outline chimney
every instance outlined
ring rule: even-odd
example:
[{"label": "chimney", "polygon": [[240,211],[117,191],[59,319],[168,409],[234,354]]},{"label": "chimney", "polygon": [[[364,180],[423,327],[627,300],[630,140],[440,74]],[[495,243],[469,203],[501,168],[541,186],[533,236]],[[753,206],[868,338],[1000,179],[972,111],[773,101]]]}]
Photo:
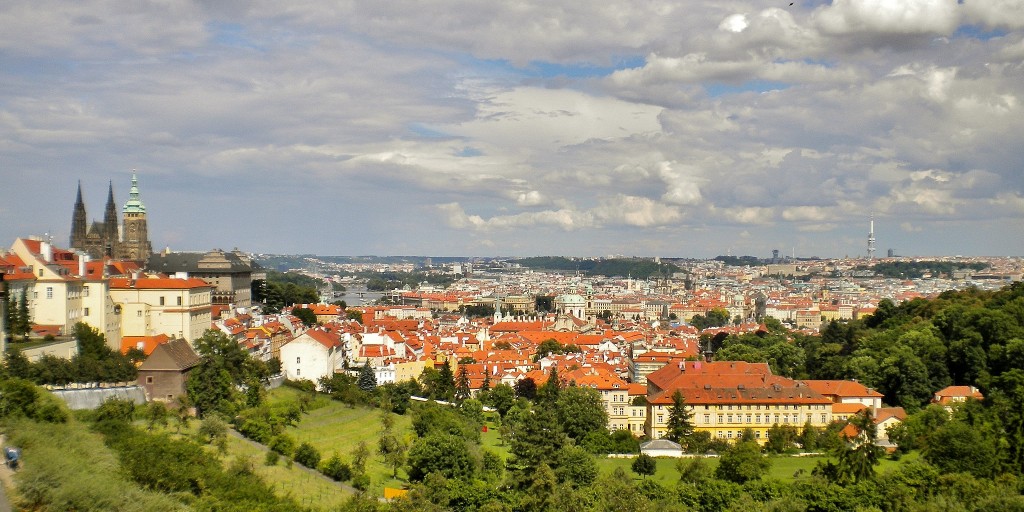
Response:
[{"label": "chimney", "polygon": [[46,263],[53,263],[53,254],[52,247],[50,243],[46,241],[40,241],[40,252],[42,257]]},{"label": "chimney", "polygon": [[78,255],[78,266],[79,268],[78,275],[84,277],[86,274],[88,258],[88,255],[83,253]]}]

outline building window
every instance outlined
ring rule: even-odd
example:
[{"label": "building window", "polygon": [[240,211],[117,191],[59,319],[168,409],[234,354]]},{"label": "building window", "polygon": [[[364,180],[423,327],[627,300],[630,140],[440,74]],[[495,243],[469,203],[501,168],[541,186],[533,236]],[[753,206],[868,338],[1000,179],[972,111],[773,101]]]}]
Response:
[{"label": "building window", "polygon": [[175,299],[177,300],[177,305],[180,306],[182,305],[182,298],[183,297],[179,296]]},{"label": "building window", "polygon": [[91,290],[87,287],[82,290],[82,296],[85,297],[89,297],[89,290]]},{"label": "building window", "polygon": [[52,299],[53,297],[53,288],[51,287],[46,287],[46,299]]},{"label": "building window", "polygon": [[89,316],[90,312],[89,308],[87,307],[88,308],[84,308],[84,316]]},{"label": "building window", "polygon": [[153,376],[147,376],[146,379],[146,384],[153,384],[154,378],[153,380]]},{"label": "building window", "polygon": [[142,314],[142,310],[137,310],[137,317],[141,317],[143,316]]},{"label": "building window", "polygon": [[296,370],[296,376],[301,376],[301,368],[297,369]]},{"label": "building window", "polygon": [[159,296],[159,304],[160,306],[164,306],[165,304],[165,297],[161,296],[160,298]]}]

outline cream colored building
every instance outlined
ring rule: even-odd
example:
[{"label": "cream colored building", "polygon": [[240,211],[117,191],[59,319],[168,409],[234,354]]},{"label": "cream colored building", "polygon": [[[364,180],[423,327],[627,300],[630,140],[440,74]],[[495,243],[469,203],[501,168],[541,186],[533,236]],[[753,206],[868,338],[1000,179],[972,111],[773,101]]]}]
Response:
[{"label": "cream colored building", "polygon": [[146,336],[165,334],[173,338],[183,338],[192,343],[212,327],[211,312],[212,287],[200,278],[171,278],[141,276],[137,278],[110,278],[110,294],[116,309],[120,309],[122,336]]}]

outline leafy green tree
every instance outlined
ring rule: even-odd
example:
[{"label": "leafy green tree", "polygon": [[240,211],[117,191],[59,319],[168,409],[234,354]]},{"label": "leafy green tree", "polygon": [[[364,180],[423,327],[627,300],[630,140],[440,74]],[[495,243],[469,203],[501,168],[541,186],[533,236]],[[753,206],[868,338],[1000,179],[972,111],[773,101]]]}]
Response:
[{"label": "leafy green tree", "polygon": [[674,442],[682,444],[687,437],[693,434],[694,429],[692,417],[693,413],[686,404],[683,396],[680,390],[676,389],[672,395],[672,404],[669,408],[669,414],[668,421],[666,425],[666,432],[664,437]]},{"label": "leafy green tree", "polygon": [[986,437],[981,430],[959,421],[948,423],[929,435],[923,454],[925,459],[944,473],[967,472],[979,478],[991,477],[999,467],[999,456],[997,447],[993,440]]},{"label": "leafy green tree", "polygon": [[771,462],[762,455],[760,447],[756,442],[745,441],[737,443],[721,455],[719,465],[716,469],[715,474],[717,478],[741,484],[748,481],[760,479],[768,470]]},{"label": "leafy green tree", "polygon": [[[220,331],[208,330],[204,335],[195,341],[195,349],[203,359],[190,373],[187,382],[188,395],[201,418],[210,412],[217,412],[227,417],[233,417],[246,401],[246,396],[239,391],[241,387],[262,391],[263,382],[269,375],[264,363],[251,359],[235,341]],[[248,395],[250,408],[263,399],[260,393]]]},{"label": "leafy green tree", "polygon": [[145,417],[147,424],[147,429],[151,431],[157,426],[161,426],[166,427],[168,424],[169,412],[164,402],[152,401],[145,406]]},{"label": "leafy green tree", "polygon": [[294,458],[295,461],[302,465],[312,469],[317,469],[319,465],[321,457],[320,451],[308,442],[302,442],[295,451]]},{"label": "leafy green tree", "polygon": [[642,476],[646,479],[647,476],[651,476],[655,474],[657,467],[656,460],[648,454],[642,453],[632,462],[631,468],[634,472]]},{"label": "leafy green tree", "polygon": [[507,413],[515,403],[515,391],[509,384],[501,383],[496,386],[485,395],[484,403],[492,407],[498,412],[500,417],[504,418]]},{"label": "leafy green tree", "polygon": [[793,425],[781,425],[775,424],[767,430],[768,439],[764,446],[764,450],[769,453],[781,454],[792,450],[799,437],[797,430]]},{"label": "leafy green tree", "polygon": [[590,485],[596,478],[598,474],[598,468],[593,456],[585,449],[575,446],[564,446],[555,457],[555,473],[560,483],[569,483],[575,486],[583,486]]},{"label": "leafy green tree", "polygon": [[532,400],[536,397],[537,391],[537,386],[535,381],[531,377],[526,377],[517,381],[514,386],[515,395],[520,398],[524,398],[528,400]]},{"label": "leafy green tree", "polygon": [[292,315],[298,318],[302,322],[304,326],[309,327],[316,325],[318,323],[316,315],[311,309],[300,307],[294,307],[292,310]]},{"label": "leafy green tree", "polygon": [[557,415],[563,431],[567,436],[578,442],[582,440],[588,433],[599,430],[606,430],[608,418],[600,393],[595,389],[587,387],[569,386],[561,391],[556,401],[556,407]]},{"label": "leafy green tree", "polygon": [[414,481],[422,481],[428,474],[436,472],[450,479],[454,478],[466,480],[472,477],[476,469],[476,465],[464,439],[455,436],[446,434],[434,434],[416,441],[408,453],[409,473],[409,480]]}]

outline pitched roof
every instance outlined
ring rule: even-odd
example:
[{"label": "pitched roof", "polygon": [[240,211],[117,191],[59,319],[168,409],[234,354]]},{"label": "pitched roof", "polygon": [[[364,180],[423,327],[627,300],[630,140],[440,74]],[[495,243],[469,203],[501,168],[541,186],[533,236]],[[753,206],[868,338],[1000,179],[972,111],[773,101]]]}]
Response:
[{"label": "pitched roof", "polygon": [[140,371],[151,370],[173,370],[184,371],[196,366],[202,361],[202,358],[197,354],[188,341],[179,338],[157,346],[149,357],[142,364],[139,369]]},{"label": "pitched roof", "polygon": [[884,395],[877,391],[869,388],[858,382],[845,380],[804,380],[803,382],[816,391],[826,396],[847,397],[861,397],[882,398]]}]

